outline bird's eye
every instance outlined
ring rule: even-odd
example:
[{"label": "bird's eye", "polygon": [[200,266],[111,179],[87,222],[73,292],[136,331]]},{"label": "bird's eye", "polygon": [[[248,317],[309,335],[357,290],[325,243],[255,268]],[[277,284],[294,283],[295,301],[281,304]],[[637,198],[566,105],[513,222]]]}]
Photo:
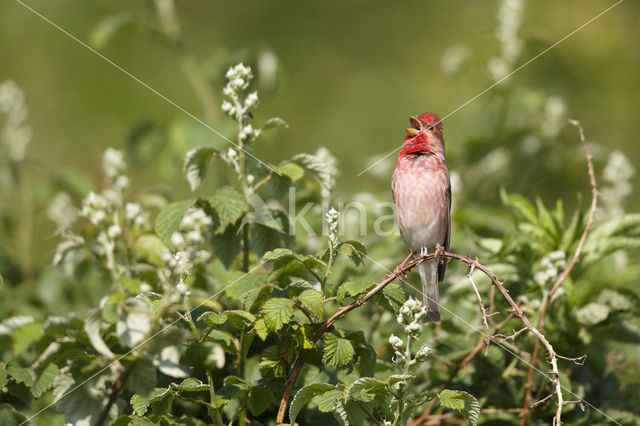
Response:
[{"label": "bird's eye", "polygon": [[431,131],[435,130],[434,129],[434,126],[430,125],[429,127],[428,125],[428,130]]}]

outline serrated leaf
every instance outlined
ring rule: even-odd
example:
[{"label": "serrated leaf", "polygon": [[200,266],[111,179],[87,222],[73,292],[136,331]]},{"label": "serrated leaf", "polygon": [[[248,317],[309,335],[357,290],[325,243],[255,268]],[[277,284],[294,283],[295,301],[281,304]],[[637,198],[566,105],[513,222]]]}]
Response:
[{"label": "serrated leaf", "polygon": [[262,304],[272,296],[274,289],[272,286],[267,285],[261,287],[250,289],[245,295],[243,302],[245,310],[253,312],[258,312]]},{"label": "serrated leaf", "polygon": [[197,318],[197,321],[203,321],[209,326],[217,326],[225,323],[228,318],[226,312],[219,313],[213,312],[209,311],[211,312],[206,312],[201,315]]},{"label": "serrated leaf", "polygon": [[318,401],[318,409],[322,412],[330,412],[334,410],[340,399],[343,395],[344,391],[339,389],[334,389],[323,393],[320,397]]},{"label": "serrated leaf", "polygon": [[183,169],[183,171],[192,191],[195,191],[200,185],[208,172],[213,155],[217,152],[215,149],[205,146],[190,149],[185,155]]},{"label": "serrated leaf", "polygon": [[55,380],[59,373],[59,369],[55,363],[49,363],[42,371],[38,377],[35,384],[30,389],[35,398],[39,398],[48,390],[51,388]]},{"label": "serrated leaf", "polygon": [[269,332],[269,331],[264,320],[260,319],[254,323],[254,329],[262,341],[265,341]]},{"label": "serrated leaf", "polygon": [[262,279],[251,274],[236,271],[229,275],[227,287],[226,285],[225,292],[229,297],[239,301],[242,301],[247,293],[252,289],[261,287],[263,283]]},{"label": "serrated leaf", "polygon": [[13,355],[16,356],[22,355],[33,343],[40,339],[43,333],[43,325],[39,322],[33,322],[17,328],[12,332],[13,348]]},{"label": "serrated leaf", "polygon": [[224,331],[216,329],[212,329],[209,333],[207,337],[208,340],[218,343],[226,352],[236,356],[237,353],[237,349],[234,343],[233,338],[230,334]]},{"label": "serrated leaf", "polygon": [[311,175],[315,176],[321,184],[324,189],[331,189],[334,183],[333,176],[334,171],[332,166],[331,166],[318,157],[310,154],[302,153],[291,158],[290,161],[297,164],[307,171],[309,171]]},{"label": "serrated leaf", "polygon": [[159,214],[155,222],[155,229],[156,233],[162,240],[165,244],[169,244],[171,235],[175,232],[178,231],[180,223],[187,209],[192,205],[192,201],[188,200],[171,203],[165,207]]},{"label": "serrated leaf", "polygon": [[581,324],[586,325],[594,325],[602,322],[606,320],[610,314],[610,310],[609,306],[601,303],[591,302],[584,306],[579,309],[575,312],[576,318]]},{"label": "serrated leaf", "polygon": [[339,253],[348,257],[352,260],[355,266],[358,266],[364,262],[365,257],[367,253],[366,247],[358,241],[346,241],[341,243],[338,248],[338,253]]},{"label": "serrated leaf", "polygon": [[261,310],[265,324],[270,331],[278,331],[285,324],[289,322],[293,314],[293,310],[294,300],[283,298],[275,298],[266,301],[263,305]]},{"label": "serrated leaf", "polygon": [[150,392],[148,396],[142,396],[138,394],[133,395],[130,402],[132,407],[135,414],[139,416],[143,416],[146,412],[149,406],[152,402],[156,402],[162,399],[170,393],[170,388],[156,388]]},{"label": "serrated leaf", "polygon": [[20,366],[14,361],[9,361],[6,365],[6,370],[9,375],[12,376],[17,383],[24,383],[27,387],[31,387],[33,384],[33,377],[32,373],[28,370]]},{"label": "serrated leaf", "polygon": [[339,303],[343,302],[345,297],[350,296],[355,297],[367,291],[371,288],[373,288],[374,284],[362,281],[363,282],[359,282],[347,281],[339,286],[337,293],[337,299]]},{"label": "serrated leaf", "polygon": [[185,379],[181,384],[177,385],[177,388],[182,391],[194,392],[201,391],[209,391],[209,386],[203,383],[196,378],[191,377]]},{"label": "serrated leaf", "polygon": [[247,203],[243,196],[235,188],[229,187],[223,187],[210,199],[213,206],[221,219],[221,227],[224,228],[229,224],[233,224],[240,218],[247,208]]},{"label": "serrated leaf", "polygon": [[383,400],[388,393],[384,382],[379,379],[371,377],[362,377],[354,382],[348,389],[348,397],[366,403],[376,400],[380,402]]},{"label": "serrated leaf", "polygon": [[237,328],[241,330],[252,325],[256,320],[256,316],[248,312],[240,310],[230,310],[225,312],[228,316],[228,320]]},{"label": "serrated leaf", "polygon": [[322,294],[319,290],[312,289],[305,290],[297,296],[297,300],[298,300],[307,308],[318,318],[321,319],[323,315],[324,311],[324,302]]},{"label": "serrated leaf", "polygon": [[157,373],[151,357],[147,355],[138,360],[132,369],[128,380],[127,381],[127,386],[131,392],[145,396],[149,394],[156,386],[157,382]]},{"label": "serrated leaf", "polygon": [[211,240],[214,253],[222,262],[226,269],[230,269],[241,250],[241,238],[238,237],[237,233],[238,231],[236,226],[227,226],[223,233],[216,233]]},{"label": "serrated leaf", "polygon": [[353,358],[355,352],[353,346],[349,340],[338,337],[332,334],[326,334],[324,341],[323,360],[326,364],[337,367],[342,367],[348,364]]},{"label": "serrated leaf", "polygon": [[256,386],[251,388],[249,399],[247,402],[248,407],[252,415],[258,416],[267,410],[275,401],[272,390],[266,387],[260,387]]},{"label": "serrated leaf", "polygon": [[398,311],[402,305],[406,302],[406,295],[404,291],[400,285],[396,283],[393,283],[386,286],[383,290],[383,294],[384,296],[395,310]]},{"label": "serrated leaf", "polygon": [[316,396],[325,392],[335,389],[335,386],[327,383],[316,383],[302,387],[295,395],[290,406],[289,413],[290,422],[293,424],[300,412],[309,401]]},{"label": "serrated leaf", "polygon": [[461,415],[468,421],[470,425],[475,426],[477,425],[480,411],[479,403],[475,397],[468,393],[463,391],[456,391],[446,389],[439,393],[439,398],[442,405],[446,407],[460,411]]}]

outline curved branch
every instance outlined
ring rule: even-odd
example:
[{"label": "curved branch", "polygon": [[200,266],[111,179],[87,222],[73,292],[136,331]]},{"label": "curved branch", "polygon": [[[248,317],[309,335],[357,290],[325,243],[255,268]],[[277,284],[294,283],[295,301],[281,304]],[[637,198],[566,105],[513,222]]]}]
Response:
[{"label": "curved branch", "polygon": [[[311,340],[313,345],[320,339],[327,329],[349,312],[357,308],[365,303],[397,278],[400,278],[421,262],[428,260],[441,259],[455,260],[466,264],[470,268],[479,270],[487,276],[511,306],[511,311],[520,318],[526,329],[534,334],[541,344],[546,348],[551,366],[552,381],[554,385],[560,412],[564,403],[557,365],[558,358],[552,346],[541,332],[533,326],[519,306],[510,295],[508,291],[504,286],[490,270],[475,259],[457,254],[446,252],[442,249],[433,253],[425,255],[403,264],[396,268],[393,273],[388,276],[363,296],[347,306],[342,307],[321,325]],[[308,349],[301,352],[288,376],[285,387],[285,391],[281,400],[277,415],[276,424],[283,423],[286,412],[296,380],[301,370],[309,351]]]},{"label": "curved branch", "polygon": [[[587,149],[583,129],[579,121],[575,120],[569,120],[570,124],[575,125],[578,129],[583,150],[587,163],[590,182],[592,193],[592,198],[588,218],[586,222],[585,227],[571,261],[568,266],[562,273],[555,282],[546,297],[537,325],[538,329],[543,330],[547,313],[554,295],[572,271],[578,262],[584,245],[595,217],[595,212],[597,208],[598,194],[597,184],[593,167],[592,158]],[[533,352],[529,370],[524,403],[521,418],[521,426],[526,424],[527,415],[530,409],[535,407],[531,403],[532,398],[533,376],[534,371],[540,349],[540,342],[536,341]],[[559,403],[554,421],[554,424],[561,424],[560,420],[561,406]]]}]

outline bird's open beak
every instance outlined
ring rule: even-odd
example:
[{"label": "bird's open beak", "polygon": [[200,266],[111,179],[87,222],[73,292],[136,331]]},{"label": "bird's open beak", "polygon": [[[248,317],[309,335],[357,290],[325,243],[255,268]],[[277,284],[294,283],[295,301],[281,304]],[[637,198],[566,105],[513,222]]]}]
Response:
[{"label": "bird's open beak", "polygon": [[414,128],[407,128],[406,130],[407,134],[409,137],[413,137],[417,136],[420,132],[420,131]]},{"label": "bird's open beak", "polygon": [[406,129],[407,135],[410,137],[414,137],[418,135],[421,132],[422,128],[422,123],[417,118],[413,116],[409,116],[409,119],[412,127]]}]

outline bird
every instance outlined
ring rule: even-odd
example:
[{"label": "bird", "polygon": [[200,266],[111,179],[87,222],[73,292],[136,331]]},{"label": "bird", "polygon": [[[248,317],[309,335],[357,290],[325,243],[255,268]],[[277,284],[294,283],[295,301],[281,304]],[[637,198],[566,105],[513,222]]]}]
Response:
[{"label": "bird", "polygon": [[[395,215],[400,234],[410,252],[407,262],[411,257],[416,258],[429,253],[433,253],[440,247],[449,251],[451,228],[451,188],[449,172],[445,160],[445,151],[441,119],[434,113],[424,113],[417,116],[409,116],[411,127],[406,129],[407,135],[403,142],[392,176],[392,190],[395,207]],[[443,280],[447,263],[434,259],[424,261],[417,266],[422,286],[423,305],[428,309],[423,319],[424,323],[439,323],[441,319],[439,299],[439,283]]]}]

